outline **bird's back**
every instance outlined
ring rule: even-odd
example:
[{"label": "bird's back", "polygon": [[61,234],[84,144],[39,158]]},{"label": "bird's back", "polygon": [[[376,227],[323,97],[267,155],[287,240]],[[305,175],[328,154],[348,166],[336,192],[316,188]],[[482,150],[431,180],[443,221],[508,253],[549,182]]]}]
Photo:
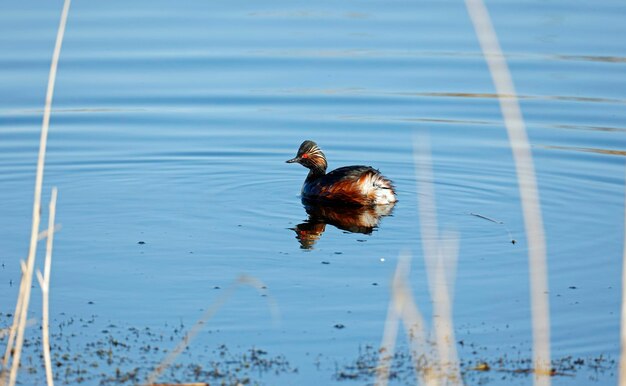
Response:
[{"label": "bird's back", "polygon": [[309,180],[305,181],[302,192],[305,198],[329,202],[338,202],[346,204],[363,205],[382,205],[392,203],[396,201],[396,197],[392,183],[377,170],[368,166],[357,165],[338,168],[322,176]]}]

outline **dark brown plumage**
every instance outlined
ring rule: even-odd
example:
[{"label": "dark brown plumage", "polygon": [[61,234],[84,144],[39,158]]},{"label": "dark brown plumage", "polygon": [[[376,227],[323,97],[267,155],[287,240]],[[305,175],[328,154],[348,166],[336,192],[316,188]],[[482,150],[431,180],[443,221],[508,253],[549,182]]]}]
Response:
[{"label": "dark brown plumage", "polygon": [[396,202],[396,196],[392,182],[372,167],[359,165],[342,167],[326,173],[327,163],[324,154],[315,142],[308,140],[302,143],[295,158],[285,161],[289,163],[299,163],[310,170],[305,180],[302,190],[303,197],[309,200],[314,200],[322,202],[363,206],[374,205],[384,205]]}]

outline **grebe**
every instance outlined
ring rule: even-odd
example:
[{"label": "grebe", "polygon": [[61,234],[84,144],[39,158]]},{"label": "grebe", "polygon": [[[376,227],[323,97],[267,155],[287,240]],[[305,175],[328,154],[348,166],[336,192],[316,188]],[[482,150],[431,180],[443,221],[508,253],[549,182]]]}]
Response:
[{"label": "grebe", "polygon": [[325,156],[316,143],[307,139],[301,145],[295,158],[285,161],[289,163],[299,163],[310,170],[302,187],[302,194],[304,199],[322,202],[363,206],[382,205],[395,203],[397,199],[392,182],[386,178],[377,170],[371,167],[359,165],[342,167],[326,173],[327,165]]}]

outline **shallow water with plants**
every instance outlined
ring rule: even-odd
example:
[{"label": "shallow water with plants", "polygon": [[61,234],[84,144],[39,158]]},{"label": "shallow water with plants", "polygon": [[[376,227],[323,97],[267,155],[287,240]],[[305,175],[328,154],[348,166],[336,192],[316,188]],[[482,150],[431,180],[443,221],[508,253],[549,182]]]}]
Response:
[{"label": "shallow water with plants", "polygon": [[[51,280],[51,346],[58,383],[133,384],[141,381],[215,303],[226,299],[160,381],[322,385],[371,384],[386,318],[392,278],[401,253],[411,254],[410,286],[429,328],[436,321],[420,231],[418,183],[414,155],[425,135],[429,137],[438,228],[458,234],[459,251],[451,289],[454,328],[462,374],[467,384],[531,384],[532,339],[527,241],[513,156],[491,78],[463,1],[280,2],[112,2],[72,3],[57,78],[44,180],[44,203],[53,185],[58,187],[57,222]],[[555,385],[615,384],[619,349],[626,140],[626,49],[624,45],[626,4],[613,0],[590,4],[558,0],[487,3],[513,77],[532,146],[547,245],[552,354]],[[8,1],[0,4],[0,252],[0,328],[10,325],[20,281],[20,260],[27,254],[38,143],[49,65],[61,8],[61,2]],[[371,165],[395,182],[399,203],[383,213],[364,213],[302,204],[299,194],[307,170],[288,163],[304,139],[316,140],[327,156],[330,169],[353,164]],[[39,345],[41,299],[35,287],[20,379],[23,384],[45,384]],[[390,384],[413,384],[415,379],[405,336],[400,336]],[[243,274],[259,285],[231,287]]]}]

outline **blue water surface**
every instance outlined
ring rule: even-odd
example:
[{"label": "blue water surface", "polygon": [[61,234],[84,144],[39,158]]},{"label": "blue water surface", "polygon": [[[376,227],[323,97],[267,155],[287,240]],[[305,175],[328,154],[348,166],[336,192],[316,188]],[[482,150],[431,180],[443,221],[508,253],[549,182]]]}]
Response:
[{"label": "blue water surface", "polygon": [[[63,228],[55,235],[51,295],[53,352],[76,352],[117,332],[116,338],[129,344],[128,330],[187,331],[242,273],[260,280],[265,288],[240,287],[208,322],[179,363],[209,361],[212,349],[224,343],[235,354],[256,346],[273,356],[283,355],[295,371],[263,372],[252,376],[260,384],[367,384],[375,379],[339,380],[336,371],[355,360],[366,346],[378,347],[382,338],[392,278],[401,250],[412,254],[411,284],[416,303],[430,328],[434,319],[419,225],[416,166],[414,161],[415,143],[428,135],[432,157],[438,229],[457,232],[459,243],[453,298],[453,319],[461,362],[531,357],[532,340],[527,242],[514,163],[495,90],[463,1],[174,2],[154,1],[72,3],[56,83],[44,178],[44,203],[55,185],[59,190],[57,221]],[[619,346],[620,281],[624,228],[624,173],[626,102],[625,4],[621,2],[528,1],[487,3],[514,79],[532,148],[547,242],[553,358],[609,358],[606,371],[578,370],[571,376],[552,378],[555,385],[614,384]],[[6,1],[0,7],[0,310],[5,316],[14,310],[20,276],[19,260],[26,257],[31,223],[33,186],[46,84],[62,2]],[[303,248],[293,229],[309,218],[298,195],[307,170],[287,163],[304,139],[315,140],[327,155],[330,169],[351,164],[372,164],[396,183],[399,202],[370,234],[348,232],[329,224],[309,248]],[[149,368],[164,355],[153,350],[146,358],[131,351],[120,369]],[[102,373],[115,373],[98,357],[87,360],[101,364],[85,374],[87,384],[98,384]],[[44,384],[43,370],[19,373],[23,382]],[[466,377],[468,385],[501,378],[498,373]],[[40,318],[40,295],[35,289],[30,316]],[[506,381],[529,386],[534,379],[521,375]],[[167,337],[156,345],[170,351],[178,340]],[[58,370],[58,382],[75,383],[75,378]],[[37,361],[38,347],[31,345],[29,355]],[[272,318],[271,304],[278,305],[279,318]],[[405,376],[394,383],[412,384]],[[33,341],[40,329],[30,328]]]}]

